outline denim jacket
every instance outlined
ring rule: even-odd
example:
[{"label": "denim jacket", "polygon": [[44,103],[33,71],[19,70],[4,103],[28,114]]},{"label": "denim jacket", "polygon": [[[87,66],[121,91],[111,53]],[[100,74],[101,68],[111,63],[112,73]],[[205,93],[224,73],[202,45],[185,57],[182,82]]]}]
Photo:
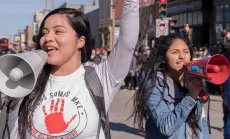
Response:
[{"label": "denim jacket", "polygon": [[162,73],[158,72],[155,87],[151,88],[150,81],[147,82],[146,89],[151,91],[150,96],[147,103],[148,118],[146,122],[146,139],[195,139],[190,136],[191,130],[189,126],[186,121],[192,109],[196,106],[195,113],[195,119],[198,123],[199,129],[197,129],[198,139],[210,139],[210,136],[208,128],[207,120],[203,111],[202,110],[202,104],[198,101],[196,101],[189,96],[182,96],[180,91],[178,87],[168,75],[166,78],[167,87],[164,90],[163,77]]}]

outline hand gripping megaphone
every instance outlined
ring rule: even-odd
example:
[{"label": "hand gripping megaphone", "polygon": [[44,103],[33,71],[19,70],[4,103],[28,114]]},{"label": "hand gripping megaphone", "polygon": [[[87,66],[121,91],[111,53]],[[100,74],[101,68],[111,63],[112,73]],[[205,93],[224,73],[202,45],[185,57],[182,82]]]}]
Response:
[{"label": "hand gripping megaphone", "polygon": [[[229,75],[229,63],[227,59],[222,55],[221,54],[217,54],[210,57],[198,60],[191,61],[187,63],[186,64],[184,67],[184,71],[188,73],[188,74],[192,74],[196,76],[198,76],[214,84],[220,85],[226,81]],[[205,101],[207,101],[208,97],[204,90],[201,90],[199,96]]]},{"label": "hand gripping megaphone", "polygon": [[4,55],[0,57],[0,91],[8,96],[18,98],[23,97],[27,95],[32,92],[36,84],[37,79],[43,67],[47,61],[48,57],[47,53],[42,50],[33,50],[35,51],[24,52],[26,53],[14,54],[10,54]]}]

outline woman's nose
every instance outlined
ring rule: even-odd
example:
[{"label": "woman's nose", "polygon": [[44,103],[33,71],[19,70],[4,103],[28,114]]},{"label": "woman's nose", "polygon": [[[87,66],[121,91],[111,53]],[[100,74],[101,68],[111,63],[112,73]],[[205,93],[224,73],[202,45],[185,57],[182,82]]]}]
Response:
[{"label": "woman's nose", "polygon": [[184,59],[185,58],[185,54],[182,52],[180,53],[179,54],[179,59]]},{"label": "woman's nose", "polygon": [[48,33],[45,37],[45,41],[48,42],[53,41],[53,37],[51,33]]}]

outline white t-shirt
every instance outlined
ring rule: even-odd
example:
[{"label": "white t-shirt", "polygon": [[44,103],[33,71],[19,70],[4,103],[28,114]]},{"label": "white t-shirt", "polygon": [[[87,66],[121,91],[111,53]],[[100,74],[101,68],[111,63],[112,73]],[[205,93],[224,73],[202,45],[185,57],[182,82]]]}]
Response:
[{"label": "white t-shirt", "polygon": [[[84,78],[85,70],[82,65],[80,68],[71,74],[66,76],[56,76],[50,75],[44,94],[42,98],[36,108],[34,114],[32,123],[27,138],[33,139],[37,138],[48,139],[59,139],[63,138],[66,139],[70,138],[79,139],[95,139],[97,135],[97,132],[99,120],[99,116],[97,110],[86,86]],[[104,139],[104,134],[100,134],[100,139]]]}]

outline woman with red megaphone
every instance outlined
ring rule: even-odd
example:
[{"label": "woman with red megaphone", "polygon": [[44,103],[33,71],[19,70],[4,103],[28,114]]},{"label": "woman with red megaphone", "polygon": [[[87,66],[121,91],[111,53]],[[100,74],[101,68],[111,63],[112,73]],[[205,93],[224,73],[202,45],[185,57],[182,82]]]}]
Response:
[{"label": "woman with red megaphone", "polygon": [[[183,68],[184,64],[192,60],[192,50],[189,42],[184,38],[174,34],[171,34],[167,36],[160,37],[158,45],[152,50],[148,65],[145,70],[146,75],[139,89],[134,97],[134,123],[137,123],[139,128],[146,131],[146,139],[193,139],[210,139],[210,135],[208,129],[208,124],[202,108],[202,104],[199,99],[199,93],[204,87],[201,78],[191,75],[185,76]],[[144,129],[143,122],[146,119],[146,124]]]}]

